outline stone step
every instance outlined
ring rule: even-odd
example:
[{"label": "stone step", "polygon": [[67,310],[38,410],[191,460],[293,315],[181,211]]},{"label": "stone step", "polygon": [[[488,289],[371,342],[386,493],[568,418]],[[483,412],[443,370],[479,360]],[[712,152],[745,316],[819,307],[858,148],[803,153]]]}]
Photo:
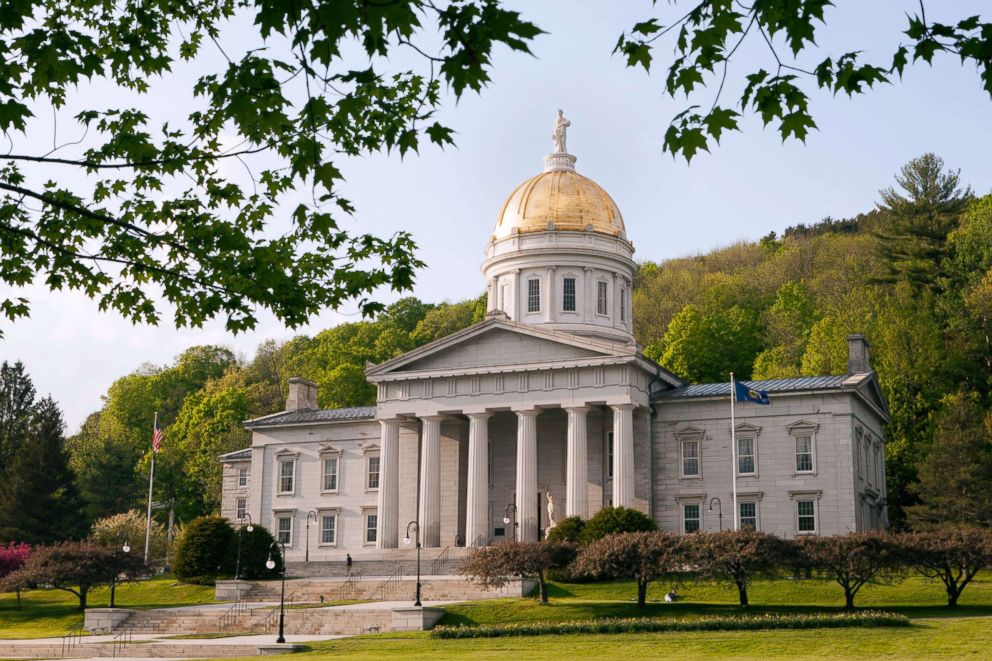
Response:
[{"label": "stone step", "polygon": [[82,643],[65,650],[62,645],[49,643],[29,644],[0,643],[0,658],[87,658],[120,656],[145,658],[166,657],[189,658],[213,658],[258,656],[262,654],[287,653],[300,650],[303,646],[290,644],[278,645],[269,643],[259,644],[212,644],[208,645],[198,644],[196,640],[182,640],[173,642],[142,643],[137,641],[122,648],[111,643]]}]

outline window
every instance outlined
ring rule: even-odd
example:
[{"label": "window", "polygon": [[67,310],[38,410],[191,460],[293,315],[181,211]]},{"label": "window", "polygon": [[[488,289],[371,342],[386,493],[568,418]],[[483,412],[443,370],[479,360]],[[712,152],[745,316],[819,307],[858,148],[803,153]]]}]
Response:
[{"label": "window", "polygon": [[365,544],[374,544],[377,540],[377,513],[368,513],[366,516],[366,521]]},{"label": "window", "polygon": [[529,313],[540,312],[540,279],[530,279],[528,282],[528,297],[527,310]]},{"label": "window", "polygon": [[323,485],[322,490],[330,492],[337,491],[338,485],[338,458],[325,458],[323,461]]},{"label": "window", "polygon": [[620,294],[620,321],[626,321],[627,294],[627,291],[625,287],[621,287]]},{"label": "window", "polygon": [[737,438],[738,450],[738,474],[743,475],[750,475],[756,473],[755,439],[751,438]]},{"label": "window", "polygon": [[321,531],[320,544],[325,545],[336,545],[336,522],[337,516],[333,514],[325,514],[321,516]]},{"label": "window", "polygon": [[682,457],[682,477],[694,477],[699,475],[699,442],[694,440],[692,441],[682,441],[681,445]]},{"label": "window", "polygon": [[237,487],[243,487],[247,486],[247,468],[238,468],[238,478]]},{"label": "window", "polygon": [[291,546],[292,540],[293,516],[279,516],[277,519],[277,541],[287,546]]},{"label": "window", "polygon": [[500,302],[499,309],[507,313],[509,312],[510,298],[510,283],[506,283],[500,286]]},{"label": "window", "polygon": [[563,287],[562,310],[572,312],[576,311],[576,282],[575,278],[567,277],[563,279]]},{"label": "window", "polygon": [[608,478],[613,478],[614,460],[614,436],[612,431],[608,431],[606,437],[606,474]]},{"label": "window", "polygon": [[367,489],[379,489],[380,456],[369,456],[367,462],[368,471],[367,474]]},{"label": "window", "polygon": [[739,524],[741,530],[749,529],[753,530],[757,530],[758,523],[757,516],[757,502],[739,502]]},{"label": "window", "polygon": [[700,527],[700,503],[683,503],[683,528],[685,533],[691,533],[699,531]]},{"label": "window", "polygon": [[797,436],[795,439],[795,446],[796,472],[804,473],[813,472],[813,457],[812,436]]},{"label": "window", "polygon": [[608,286],[606,282],[600,281],[597,284],[597,313],[601,315],[607,315],[608,305],[607,307],[608,301],[607,297],[608,295]]},{"label": "window", "polygon": [[797,500],[797,528],[800,533],[811,533],[816,532],[815,501],[811,500]]},{"label": "window", "polygon": [[280,464],[279,493],[294,493],[295,460],[284,460],[279,462]]},{"label": "window", "polygon": [[246,498],[242,497],[236,498],[236,519],[244,519],[246,512]]}]

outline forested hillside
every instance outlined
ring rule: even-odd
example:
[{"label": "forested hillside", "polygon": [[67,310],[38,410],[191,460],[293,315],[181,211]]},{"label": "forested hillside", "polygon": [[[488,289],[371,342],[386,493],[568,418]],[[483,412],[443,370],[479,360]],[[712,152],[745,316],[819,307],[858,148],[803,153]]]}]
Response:
[{"label": "forested hillside", "polygon": [[[744,242],[701,255],[641,265],[633,299],[637,338],[649,356],[692,382],[723,381],[731,370],[742,379],[846,372],[846,334],[865,333],[894,419],[887,430],[890,507],[895,523],[919,525],[946,519],[992,523],[992,450],[989,413],[992,360],[988,329],[992,308],[992,197],[976,197],[936,157],[928,154],[903,167],[895,188],[881,192],[877,209],[854,218],[794,226],[778,237],[773,233],[756,243]],[[218,454],[246,446],[250,440],[240,421],[282,409],[287,378],[298,375],[318,382],[321,407],[374,404],[375,394],[362,375],[367,363],[377,363],[483,319],[485,299],[433,306],[411,298],[399,301],[374,320],[342,324],[311,337],[299,336],[284,344],[264,343],[251,360],[241,361],[221,347],[193,347],[167,367],[145,366],[112,384],[102,409],[89,417],[80,433],[68,440],[72,466],[91,517],[122,511],[143,500],[152,417],[157,410],[167,435],[157,466],[156,501],[174,500],[181,520],[217,508],[220,485]]]}]

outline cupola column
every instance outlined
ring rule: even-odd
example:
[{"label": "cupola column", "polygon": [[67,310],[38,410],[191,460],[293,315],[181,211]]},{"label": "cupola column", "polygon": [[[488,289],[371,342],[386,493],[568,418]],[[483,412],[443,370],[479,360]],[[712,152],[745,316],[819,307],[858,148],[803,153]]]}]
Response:
[{"label": "cupola column", "polygon": [[613,507],[634,507],[634,485],[633,404],[612,405],[613,417],[613,434],[614,438]]},{"label": "cupola column", "polygon": [[488,422],[491,414],[487,412],[481,413],[468,413],[469,423],[468,458],[467,492],[466,497],[466,546],[487,545],[489,538],[489,471]]},{"label": "cupola column", "polygon": [[516,464],[516,494],[515,505],[519,524],[518,541],[527,542],[538,542],[537,504],[537,448],[536,427],[537,409],[515,411],[518,418]]},{"label": "cupola column", "polygon": [[426,416],[421,418],[422,424],[420,468],[419,521],[423,547],[440,547],[440,495],[441,491],[440,474],[440,429],[442,416]]},{"label": "cupola column", "polygon": [[577,516],[584,518],[588,518],[588,499],[587,416],[588,408],[584,406],[566,408],[567,418],[566,482],[566,517]]}]

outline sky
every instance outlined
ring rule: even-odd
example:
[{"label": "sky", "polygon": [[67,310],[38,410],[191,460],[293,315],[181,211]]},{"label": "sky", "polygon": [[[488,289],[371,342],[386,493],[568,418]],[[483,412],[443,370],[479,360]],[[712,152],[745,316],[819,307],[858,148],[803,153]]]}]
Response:
[{"label": "sky", "polygon": [[[620,33],[656,12],[670,17],[673,11],[665,2],[597,0],[505,1],[547,32],[532,44],[533,56],[501,49],[495,54],[491,85],[480,94],[451,99],[439,118],[456,130],[456,148],[423,147],[418,155],[374,154],[339,163],[346,177],[342,192],[358,209],[345,227],[387,236],[403,228],[413,234],[426,267],[420,271],[412,294],[428,302],[455,301],[479,295],[484,287],[479,268],[498,211],[505,197],[522,181],[542,170],[542,156],[551,150],[550,131],[556,109],[562,108],[570,121],[568,150],[578,157],[577,171],[597,181],[612,195],[621,210],[638,259],[656,261],[704,252],[740,240],[753,240],[795,224],[851,216],[871,209],[902,164],[928,150],[936,153],[981,195],[992,189],[992,101],[981,89],[975,69],[943,56],[934,67],[912,66],[901,81],[852,99],[817,92],[811,95],[811,110],[819,128],[804,142],[783,143],[777,133],[752,118],[743,123],[744,133],[727,134],[719,146],[687,163],[661,151],[662,136],[672,117],[687,105],[662,95],[667,48],[659,49],[654,75],[630,68],[612,50]],[[217,319],[199,329],[175,329],[167,312],[160,326],[135,326],[77,293],[50,293],[36,285],[14,292],[31,299],[32,317],[11,323],[1,320],[0,360],[23,360],[40,394],[51,394],[61,405],[71,434],[100,403],[111,382],[146,363],[165,365],[189,346],[223,344],[249,359],[261,341],[315,333],[340,322],[358,320],[354,305],[338,311],[325,311],[304,328],[288,329],[264,312],[255,331],[234,336]],[[825,55],[861,49],[871,61],[888,64],[916,0],[880,0],[868,3],[839,0],[817,40]],[[987,1],[929,2],[928,18],[949,21],[988,11]],[[731,70],[725,102],[731,103],[734,77],[770,64],[767,50],[742,48]],[[185,70],[161,86],[163,97],[182,98],[198,72]],[[51,124],[34,123],[27,137],[38,145],[51,144]],[[95,86],[79,90],[81,106],[115,93]],[[150,107],[182,111],[182,104],[145,98]],[[239,30],[221,35],[225,48],[237,49]],[[384,291],[379,300],[392,301],[397,295]],[[711,90],[698,99],[711,101]]]}]

